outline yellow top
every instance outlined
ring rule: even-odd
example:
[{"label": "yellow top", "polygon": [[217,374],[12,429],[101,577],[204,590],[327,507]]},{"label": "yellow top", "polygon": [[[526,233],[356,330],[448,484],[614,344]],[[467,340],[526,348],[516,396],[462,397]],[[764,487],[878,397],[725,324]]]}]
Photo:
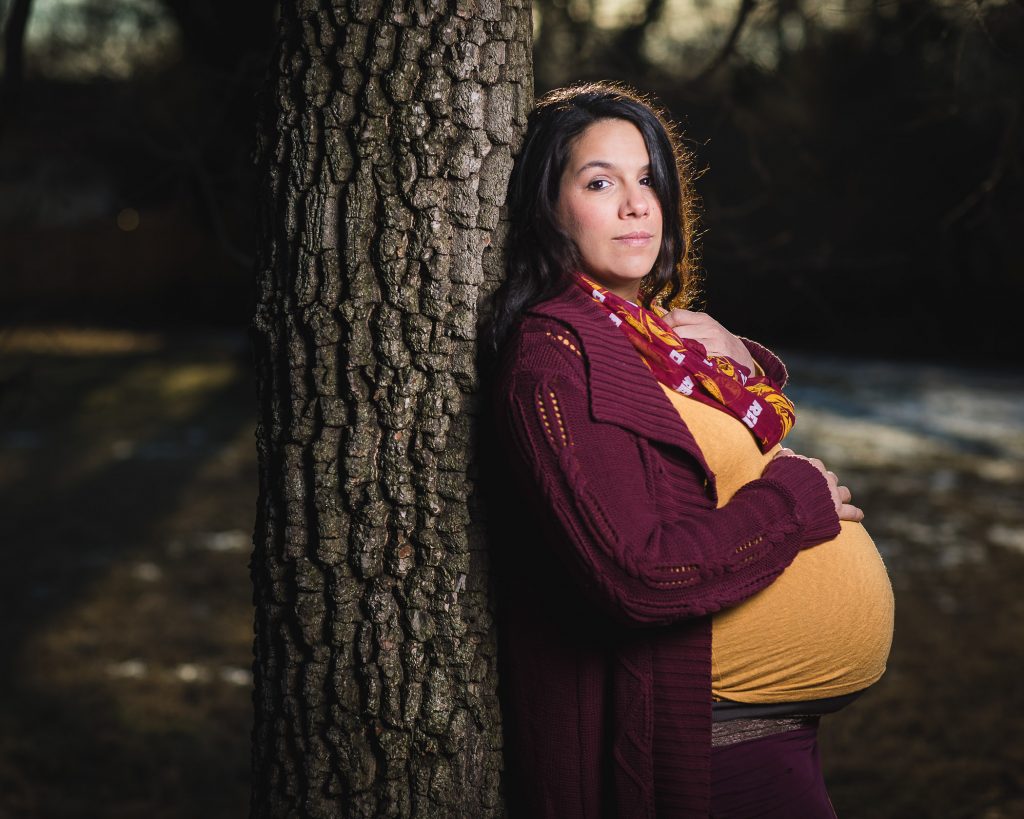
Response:
[{"label": "yellow top", "polygon": [[[748,703],[790,702],[844,695],[866,688],[882,676],[891,645],[894,608],[892,589],[884,564],[870,536],[861,524],[842,520],[840,534],[832,540],[800,552],[790,566],[772,584],[739,605],[714,615],[712,646],[712,693],[715,698]],[[760,477],[777,448],[762,454],[748,428],[725,412],[684,396],[662,385],[700,448],[716,480],[719,507],[727,502],[740,487]]]}]

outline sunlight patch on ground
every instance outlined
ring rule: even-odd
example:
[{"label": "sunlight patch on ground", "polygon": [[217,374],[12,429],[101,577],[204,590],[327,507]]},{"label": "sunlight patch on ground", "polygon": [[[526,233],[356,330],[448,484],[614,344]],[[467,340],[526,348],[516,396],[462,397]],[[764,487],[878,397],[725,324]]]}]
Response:
[{"label": "sunlight patch on ground", "polygon": [[173,421],[190,415],[208,391],[222,388],[238,377],[238,366],[232,362],[193,363],[168,365],[164,362],[150,362],[142,365],[127,373],[121,378],[93,391],[88,397],[84,405],[86,410],[103,411],[126,400],[136,401],[143,410],[147,404],[156,404],[152,410],[159,412],[163,420]]},{"label": "sunlight patch on ground", "polygon": [[999,524],[991,526],[988,532],[988,537],[992,542],[1009,549],[1024,553],[1024,527],[1015,528]]},{"label": "sunlight patch on ground", "polygon": [[249,687],[252,683],[252,673],[250,669],[228,666],[215,666],[199,663],[182,663],[172,667],[155,665],[138,658],[110,663],[103,669],[111,679],[160,679],[166,682],[195,683],[204,684],[219,682],[235,686]]},{"label": "sunlight patch on ground", "polygon": [[252,533],[239,530],[229,530],[231,531],[201,533],[197,539],[201,547],[207,550],[217,552],[248,552],[252,547]]},{"label": "sunlight patch on ground", "polygon": [[133,353],[148,353],[160,351],[164,346],[164,340],[160,334],[97,328],[56,327],[8,328],[0,331],[0,353],[26,353],[35,355],[88,356]]},{"label": "sunlight patch on ground", "polygon": [[[25,474],[26,465],[43,449],[65,449],[74,446],[77,455],[52,476],[54,489],[68,488],[118,462],[137,460],[172,461],[213,455],[218,444],[212,440],[202,416],[216,412],[217,397],[248,376],[239,360],[181,361],[142,357],[122,365],[116,373],[95,384],[88,370],[77,367],[75,358],[36,358],[31,365],[31,383],[26,386],[28,407],[20,421],[0,435],[3,450],[0,460],[5,475]],[[39,418],[32,410],[32,404],[46,402],[79,385],[87,390],[57,419]],[[252,446],[252,432],[246,429],[246,444]]]}]

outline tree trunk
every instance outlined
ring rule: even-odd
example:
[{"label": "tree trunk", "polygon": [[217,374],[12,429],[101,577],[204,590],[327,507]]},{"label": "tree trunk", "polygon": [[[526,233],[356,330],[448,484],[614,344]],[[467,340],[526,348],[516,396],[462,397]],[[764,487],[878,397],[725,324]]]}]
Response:
[{"label": "tree trunk", "polygon": [[24,41],[31,10],[31,0],[13,0],[4,29],[4,73],[0,85],[0,98],[6,105],[13,105],[18,99],[21,93],[24,80]]},{"label": "tree trunk", "polygon": [[451,0],[441,3],[299,0],[281,4],[280,34],[256,150],[263,181],[255,313],[251,328],[258,374],[260,485],[252,565],[256,613],[252,817],[483,817],[500,815],[501,731],[496,693],[495,642],[487,598],[486,553],[473,495],[471,453],[478,400],[475,366],[478,305],[502,276],[500,207],[532,98],[529,0]]}]

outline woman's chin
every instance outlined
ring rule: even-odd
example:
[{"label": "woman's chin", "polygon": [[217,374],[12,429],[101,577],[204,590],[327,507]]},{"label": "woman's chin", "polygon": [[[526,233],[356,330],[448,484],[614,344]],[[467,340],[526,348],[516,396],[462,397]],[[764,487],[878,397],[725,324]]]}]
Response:
[{"label": "woman's chin", "polygon": [[596,273],[584,272],[589,278],[615,292],[621,289],[636,289],[651,269],[638,266],[632,268],[628,267],[610,271],[594,272]]}]

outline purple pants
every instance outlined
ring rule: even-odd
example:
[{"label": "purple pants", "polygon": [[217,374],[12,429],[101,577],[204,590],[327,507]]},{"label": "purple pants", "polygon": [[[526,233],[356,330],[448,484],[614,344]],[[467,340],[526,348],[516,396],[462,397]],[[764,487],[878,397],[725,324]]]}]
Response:
[{"label": "purple pants", "polygon": [[756,817],[767,819],[835,819],[836,815],[828,796],[823,777],[817,740],[817,726],[812,726],[713,748],[711,754],[711,818],[716,819],[752,819]]}]

